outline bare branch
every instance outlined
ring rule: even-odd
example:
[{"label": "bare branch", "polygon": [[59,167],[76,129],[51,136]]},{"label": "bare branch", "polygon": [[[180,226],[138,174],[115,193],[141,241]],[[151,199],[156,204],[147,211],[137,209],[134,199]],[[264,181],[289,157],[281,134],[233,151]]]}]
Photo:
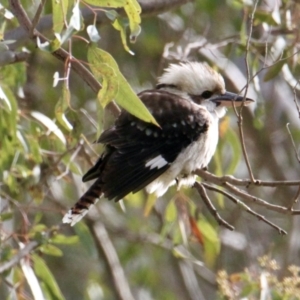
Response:
[{"label": "bare branch", "polygon": [[213,205],[206,192],[205,189],[201,183],[197,182],[195,182],[194,186],[198,192],[202,199],[205,204],[210,212],[215,218],[220,226],[221,225],[222,225],[230,230],[234,230],[234,227],[225,221],[219,214]]},{"label": "bare branch", "polygon": [[264,222],[274,228],[281,234],[286,234],[288,233],[272,222],[267,219],[262,215],[258,213],[251,209],[251,208],[241,201],[225,191],[222,190],[205,183],[202,183],[204,187],[205,187],[210,190],[217,192],[224,195],[225,196],[230,200],[241,207],[243,209],[247,212],[253,215],[259,219],[259,220]]},{"label": "bare branch", "polygon": [[26,256],[40,244],[36,241],[33,241],[29,243],[23,248],[10,260],[0,265],[0,274],[8,270],[20,262],[20,260]]},{"label": "bare branch", "polygon": [[150,16],[157,15],[175,8],[187,3],[192,2],[194,2],[194,0],[142,0],[138,1],[142,9],[142,14],[146,16]]},{"label": "bare branch", "polygon": [[[145,0],[143,1],[139,1],[142,10],[141,17],[147,17],[157,15],[178,7],[184,4],[189,2],[193,2],[193,0]],[[21,45],[25,43],[29,39],[30,35],[30,30],[24,30],[23,26],[20,24],[21,26],[17,28],[11,30],[5,33],[4,38],[6,40],[12,40],[17,41],[9,47],[12,50]],[[85,7],[81,9],[81,14],[84,19],[85,25],[94,24],[95,14],[96,12],[97,24],[106,24],[112,21],[108,18],[103,10],[92,11],[90,8]],[[46,15],[41,18],[36,26],[32,25],[31,28],[33,27],[41,33],[44,34],[49,32],[52,30],[53,24],[52,15]],[[115,9],[121,15],[125,15],[124,9]],[[35,24],[34,19],[32,23]]]},{"label": "bare branch", "polygon": [[259,205],[267,208],[270,210],[285,214],[300,214],[300,210],[295,210],[285,207],[277,205],[274,205],[269,203],[264,200],[252,195],[251,195],[244,191],[228,183],[225,183],[224,186],[226,188],[236,195],[243,199],[244,201],[249,203],[253,202]]},{"label": "bare branch", "polygon": [[21,62],[23,62],[27,60],[29,56],[29,53],[27,52],[16,52],[9,50],[1,52],[0,61],[0,66],[4,66],[10,64]]},{"label": "bare branch", "polygon": [[32,21],[32,27],[30,35],[34,34],[33,33],[33,31],[37,25],[40,19],[44,6],[45,6],[46,0],[42,0],[38,7],[37,11]]},{"label": "bare branch", "polygon": [[[90,86],[92,90],[96,93],[101,89],[101,86],[90,71],[86,68],[76,59],[72,57],[72,69]],[[17,18],[19,22],[28,33],[31,32],[32,24],[26,13],[23,8],[19,0],[10,0],[12,11]],[[61,48],[52,53],[53,56],[65,63],[70,57],[68,52]],[[120,110],[117,105],[112,101],[107,108],[112,112],[114,116],[118,116],[120,114]],[[47,38],[41,34],[35,29],[34,35],[39,37],[42,43],[50,41]],[[37,42],[34,40],[35,44]]]},{"label": "bare branch", "polygon": [[98,221],[93,224],[91,228],[97,244],[102,250],[105,256],[106,261],[109,267],[114,283],[115,290],[117,294],[119,299],[124,300],[135,300],[131,292],[130,287],[125,275],[115,248],[112,243],[106,229],[102,223]]},{"label": "bare branch", "polygon": [[[238,119],[238,125],[240,138],[242,149],[243,154],[246,164],[251,181],[253,182],[255,181],[250,162],[248,156],[245,144],[245,142],[243,130],[243,120],[242,115],[243,105],[242,105],[239,110],[238,115],[237,113]],[[248,87],[250,82],[250,78],[251,78],[248,59],[249,55],[250,39],[251,41],[252,35],[254,16],[257,8],[258,2],[258,0],[256,0],[254,4],[253,10],[251,14],[250,21],[250,28],[249,33],[246,44],[245,62],[246,66],[247,76],[247,83],[245,87],[244,97],[246,97],[248,91]]]},{"label": "bare branch", "polygon": [[202,169],[198,169],[195,173],[196,174],[202,178],[217,185],[222,186],[226,183],[230,183],[237,186],[243,186],[248,187],[252,185],[256,186],[275,187],[299,186],[300,184],[300,180],[293,180],[279,181],[273,180],[275,181],[266,181],[258,179],[256,179],[254,183],[253,181],[252,183],[250,179],[242,179],[234,178],[236,177],[230,175],[226,175],[221,177],[219,177],[207,171]]}]

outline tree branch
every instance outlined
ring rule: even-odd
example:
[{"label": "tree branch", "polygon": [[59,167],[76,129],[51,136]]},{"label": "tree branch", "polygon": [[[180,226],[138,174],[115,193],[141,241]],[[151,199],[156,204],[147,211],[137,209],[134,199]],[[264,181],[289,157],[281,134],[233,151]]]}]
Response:
[{"label": "tree branch", "polygon": [[117,294],[119,299],[124,300],[135,300],[131,292],[130,288],[119,259],[115,248],[112,243],[105,227],[102,222],[98,221],[91,225],[91,230],[94,236],[97,245],[102,251],[104,255],[113,279],[115,290]]},{"label": "tree branch", "polygon": [[230,200],[241,207],[243,209],[250,214],[251,214],[259,219],[259,220],[264,222],[274,228],[281,234],[287,234],[287,232],[272,222],[265,218],[266,217],[258,213],[251,209],[251,208],[241,201],[225,191],[222,190],[208,184],[204,183],[202,183],[203,186],[208,189],[224,195],[225,196]]},{"label": "tree branch", "polygon": [[230,230],[234,230],[234,227],[227,222],[221,217],[209,198],[202,184],[198,182],[195,182],[194,186],[198,192],[202,199],[205,204],[210,212],[215,218],[220,226],[221,225],[222,225]]},{"label": "tree branch", "polygon": [[[142,10],[141,17],[148,17],[157,15],[178,7],[184,4],[189,2],[193,2],[193,0],[145,0],[143,1],[139,1]],[[29,39],[30,35],[30,31],[24,30],[23,26],[20,24],[22,26],[9,31],[4,34],[4,40],[12,40],[17,41],[9,46],[11,50],[25,43]],[[104,11],[97,10],[96,12],[91,10],[90,8],[85,7],[81,9],[81,13],[84,20],[86,26],[92,24],[95,19],[95,12],[96,16],[97,24],[106,24],[112,22],[106,15]],[[46,15],[40,19],[36,26],[36,30],[44,34],[48,32],[50,33],[53,27],[52,15]],[[125,16],[125,13],[123,9],[115,9],[119,14]]]},{"label": "tree branch", "polygon": [[8,270],[14,266],[15,265],[19,263],[22,258],[26,256],[40,244],[36,241],[33,241],[29,243],[23,248],[10,260],[0,265],[0,274]]},{"label": "tree branch", "polygon": [[[101,85],[95,78],[91,72],[86,68],[76,59],[72,57],[72,61],[71,65],[73,70],[90,86],[92,90],[96,93],[101,89]],[[26,13],[23,8],[19,0],[11,0],[10,2],[12,11],[18,20],[20,24],[27,33],[28,35],[32,30],[32,24]],[[63,62],[66,62],[70,57],[68,52],[61,48],[53,52],[52,55]],[[120,114],[120,110],[117,105],[113,101],[108,105],[108,109],[112,112],[115,117]],[[36,42],[35,37],[39,37],[42,43],[49,42],[49,40],[44,36],[36,30],[33,30],[33,34],[32,39],[33,37],[35,44]]]},{"label": "tree branch", "polygon": [[300,180],[293,180],[275,181],[277,180],[271,181],[267,181],[256,179],[254,183],[253,181],[252,183],[250,179],[240,179],[233,177],[235,176],[227,175],[219,177],[207,171],[202,169],[198,169],[195,173],[196,174],[205,180],[209,181],[217,185],[221,186],[225,184],[226,183],[230,183],[237,186],[242,186],[246,187],[255,186],[274,187],[278,187],[283,186],[281,187],[294,186],[299,186],[300,184]]}]

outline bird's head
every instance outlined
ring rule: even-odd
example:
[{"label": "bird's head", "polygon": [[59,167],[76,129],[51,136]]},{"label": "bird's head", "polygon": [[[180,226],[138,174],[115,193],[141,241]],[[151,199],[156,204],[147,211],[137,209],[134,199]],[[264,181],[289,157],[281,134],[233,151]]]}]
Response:
[{"label": "bird's head", "polygon": [[235,106],[247,105],[254,101],[249,98],[245,98],[234,93],[227,92],[225,88],[225,83],[223,77],[217,72],[205,63],[193,62],[187,62],[183,63],[170,65],[159,79],[158,88],[165,88],[171,92],[184,95],[188,95],[193,102],[206,107],[208,111],[212,112],[217,110],[220,117],[225,114],[225,106],[232,106],[232,102],[234,101]]}]

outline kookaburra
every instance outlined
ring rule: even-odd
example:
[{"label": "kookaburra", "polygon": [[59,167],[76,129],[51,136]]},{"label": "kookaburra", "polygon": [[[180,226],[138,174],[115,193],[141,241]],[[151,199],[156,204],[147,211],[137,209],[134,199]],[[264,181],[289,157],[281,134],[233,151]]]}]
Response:
[{"label": "kookaburra", "polygon": [[94,179],[96,180],[87,191],[63,218],[63,222],[73,225],[79,221],[87,212],[90,206],[95,203],[96,199],[102,196],[110,200],[118,201],[131,192],[134,193],[144,188],[149,193],[155,193],[157,197],[162,196],[172,184],[192,186],[196,180],[193,171],[206,167],[210,161],[216,149],[218,138],[218,120],[225,115],[226,107],[234,105],[246,105],[254,101],[226,91],[223,77],[206,64],[197,62],[187,62],[178,64],[171,64],[159,79],[156,88],[139,93],[138,96],[159,123],[160,127],[147,123],[124,111],[120,115],[113,127],[104,131],[96,142],[105,144],[105,150],[96,163],[83,177],[84,182]]}]

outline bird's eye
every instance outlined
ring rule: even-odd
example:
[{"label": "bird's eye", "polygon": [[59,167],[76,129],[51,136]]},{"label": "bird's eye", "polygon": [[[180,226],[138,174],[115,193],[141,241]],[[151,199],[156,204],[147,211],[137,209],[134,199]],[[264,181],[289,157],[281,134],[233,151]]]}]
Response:
[{"label": "bird's eye", "polygon": [[213,92],[206,90],[208,91],[204,91],[201,95],[204,99],[206,99],[210,98],[213,94]]}]

